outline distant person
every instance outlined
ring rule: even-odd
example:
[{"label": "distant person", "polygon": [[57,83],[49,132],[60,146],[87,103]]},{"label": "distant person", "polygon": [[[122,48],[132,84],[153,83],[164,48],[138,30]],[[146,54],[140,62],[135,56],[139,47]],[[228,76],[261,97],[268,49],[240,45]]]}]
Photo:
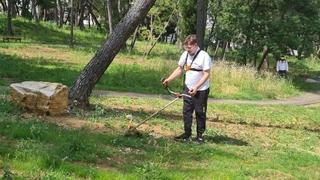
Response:
[{"label": "distant person", "polygon": [[280,77],[285,77],[287,75],[288,71],[288,63],[283,57],[281,58],[277,61],[277,65],[276,68],[277,72]]},{"label": "distant person", "polygon": [[192,132],[192,124],[193,112],[195,111],[197,127],[197,135],[195,139],[197,142],[202,143],[204,142],[203,134],[206,128],[206,121],[207,103],[209,91],[210,83],[209,84],[210,73],[211,65],[212,67],[211,59],[207,52],[200,49],[197,43],[196,35],[190,35],[185,38],[184,44],[184,48],[185,50],[181,56],[178,63],[178,67],[174,70],[170,76],[163,81],[163,85],[167,86],[170,82],[184,73],[185,73],[184,84],[184,89],[183,93],[191,95],[191,98],[187,97],[183,97],[183,113],[184,129],[184,133],[180,135],[175,137],[175,140],[184,141],[190,141],[191,136]]}]

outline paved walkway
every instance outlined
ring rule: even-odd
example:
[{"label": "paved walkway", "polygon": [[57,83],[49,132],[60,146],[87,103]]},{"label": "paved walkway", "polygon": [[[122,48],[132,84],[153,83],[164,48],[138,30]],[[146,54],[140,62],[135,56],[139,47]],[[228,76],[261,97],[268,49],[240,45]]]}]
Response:
[{"label": "paved walkway", "polygon": [[[302,96],[293,97],[285,99],[273,100],[239,100],[219,99],[209,98],[209,103],[230,104],[243,104],[264,105],[274,105],[278,104],[297,105],[305,105],[316,104],[320,103],[320,91],[315,91],[317,92],[307,92],[301,95]],[[152,98],[173,99],[173,97],[168,95],[143,94],[141,93],[125,92],[107,91],[101,90],[93,90],[93,95],[102,97],[106,96],[107,97],[115,97],[120,96],[135,97]]]}]

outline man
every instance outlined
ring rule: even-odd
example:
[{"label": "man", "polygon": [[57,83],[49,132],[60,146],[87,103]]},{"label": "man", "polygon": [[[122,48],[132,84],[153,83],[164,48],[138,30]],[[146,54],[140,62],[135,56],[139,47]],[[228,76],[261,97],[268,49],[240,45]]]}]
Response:
[{"label": "man", "polygon": [[174,70],[170,76],[163,81],[163,85],[167,86],[170,82],[181,75],[185,72],[184,83],[184,89],[183,93],[191,95],[191,98],[183,97],[183,113],[184,129],[184,133],[180,135],[175,137],[175,140],[189,141],[192,133],[192,117],[194,110],[196,115],[197,129],[197,135],[195,139],[197,142],[202,143],[204,142],[203,134],[205,130],[206,126],[206,119],[207,103],[209,91],[210,83],[209,84],[210,70],[212,65],[210,56],[204,51],[200,49],[197,43],[196,35],[190,35],[185,38],[184,45],[185,52],[182,54],[178,63],[178,67]]},{"label": "man", "polygon": [[288,71],[288,62],[282,57],[277,61],[277,65],[276,67],[277,73],[278,73],[280,77],[285,77]]}]

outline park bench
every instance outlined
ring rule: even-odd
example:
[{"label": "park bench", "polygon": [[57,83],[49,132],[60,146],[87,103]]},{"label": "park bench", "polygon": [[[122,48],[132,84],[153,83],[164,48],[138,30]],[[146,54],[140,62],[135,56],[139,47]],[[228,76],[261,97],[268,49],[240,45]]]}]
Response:
[{"label": "park bench", "polygon": [[22,38],[23,37],[17,36],[3,36],[2,38],[3,42],[9,42],[10,40],[14,40],[16,43],[17,41],[21,42]]}]

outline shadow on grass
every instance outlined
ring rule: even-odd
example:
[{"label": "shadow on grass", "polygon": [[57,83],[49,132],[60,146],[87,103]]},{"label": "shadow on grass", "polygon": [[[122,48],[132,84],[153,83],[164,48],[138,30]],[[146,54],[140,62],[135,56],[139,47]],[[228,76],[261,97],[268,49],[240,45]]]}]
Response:
[{"label": "shadow on grass", "polygon": [[[23,58],[13,55],[0,54],[0,78],[14,79],[17,81],[41,81],[58,82],[70,86],[76,79],[80,73],[82,67],[74,66],[71,64],[58,63],[51,59],[37,58],[29,59],[31,58]],[[133,66],[111,65],[96,85],[96,89],[105,89],[109,90],[133,92],[148,93],[157,93],[164,94],[166,93],[161,85],[160,80],[163,75],[165,70],[160,68],[159,70],[149,69],[145,69],[137,65]]]},{"label": "shadow on grass", "polygon": [[[94,164],[105,164],[110,167],[116,168],[120,172],[131,173],[135,173],[138,167],[142,167],[147,162],[157,162],[160,168],[164,164],[174,164],[177,171],[182,170],[178,164],[184,164],[189,162],[206,160],[213,156],[231,160],[238,159],[236,155],[209,147],[198,148],[197,145],[176,143],[166,139],[155,139],[151,136],[133,137],[126,137],[118,134],[110,133],[97,133],[89,131],[85,129],[66,129],[53,124],[44,123],[36,120],[24,121],[14,120],[9,118],[0,120],[0,125],[7,128],[0,130],[0,135],[5,137],[11,139],[11,144],[19,148],[16,150],[9,151],[10,146],[6,146],[0,149],[0,158],[4,157],[8,157],[8,161],[14,157],[14,161],[22,163],[32,161],[34,167],[57,172],[62,171],[78,174],[78,171],[75,172],[73,168],[67,169],[61,169],[67,163],[72,163],[81,162],[83,170]],[[95,174],[86,174],[85,177],[94,177]],[[10,151],[10,156],[7,155]]]},{"label": "shadow on grass", "polygon": [[49,59],[44,60],[40,58],[36,59],[23,59],[19,57],[15,56],[5,55],[0,53],[0,77],[10,79],[16,81],[41,81],[58,82],[70,86],[77,76],[78,76],[79,72],[72,67],[71,66],[59,63],[56,63]]},{"label": "shadow on grass", "polygon": [[249,144],[245,141],[233,138],[223,135],[217,135],[215,136],[207,136],[205,137],[208,142],[219,144],[238,145],[236,146],[248,146]]},{"label": "shadow on grass", "polygon": [[[21,18],[13,18],[13,28],[15,35],[21,36],[30,40],[37,43],[48,44],[61,44],[68,45],[70,42],[70,33],[68,28],[59,28],[53,23],[42,22],[38,23]],[[98,49],[103,41],[104,39],[103,33],[93,28],[91,29],[87,29],[83,31],[77,30],[74,31],[75,46],[80,46],[82,51],[90,51],[90,52],[94,49]],[[6,17],[0,14],[0,24],[6,24]],[[0,33],[5,35],[5,27],[0,25]]]},{"label": "shadow on grass", "polygon": [[309,68],[303,61],[307,61],[305,60],[298,60],[294,62],[290,62],[291,69],[290,73],[292,77],[292,79],[293,85],[303,91],[307,92],[318,91],[320,88],[320,84],[313,83],[309,83],[305,82],[306,78],[313,78],[319,76],[320,72],[320,71],[315,71]]}]

